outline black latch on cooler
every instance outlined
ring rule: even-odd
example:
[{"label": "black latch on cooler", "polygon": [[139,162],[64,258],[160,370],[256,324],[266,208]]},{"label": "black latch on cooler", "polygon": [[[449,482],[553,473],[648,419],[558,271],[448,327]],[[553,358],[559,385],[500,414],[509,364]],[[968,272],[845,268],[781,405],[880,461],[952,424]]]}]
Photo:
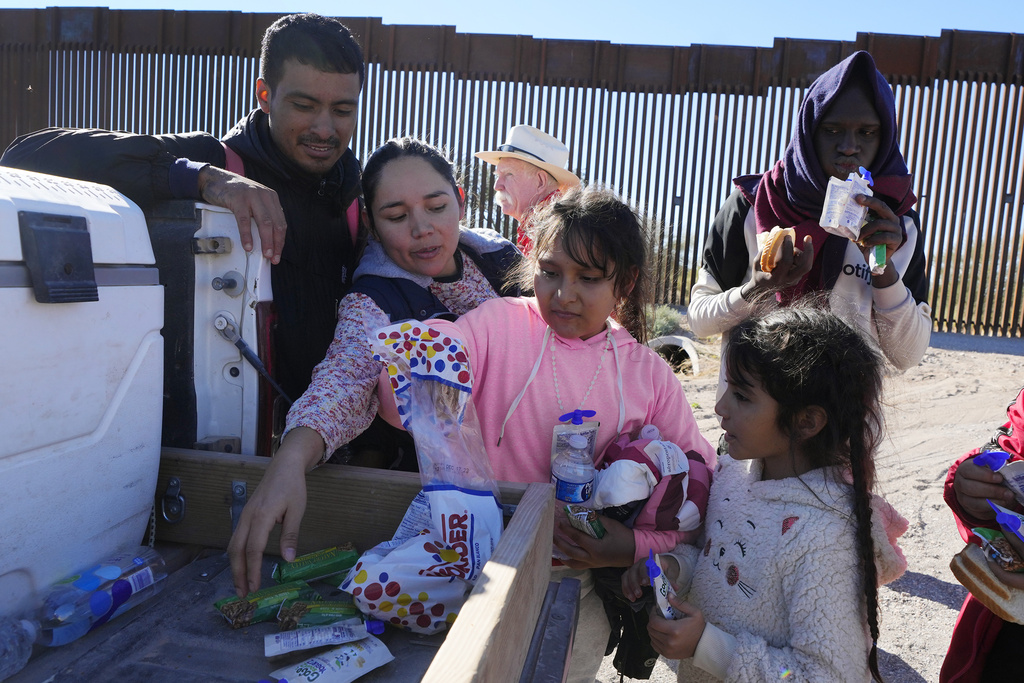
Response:
[{"label": "black latch on cooler", "polygon": [[36,301],[40,303],[65,303],[99,301],[89,234],[85,217],[22,211],[18,214],[22,254],[30,275]]}]

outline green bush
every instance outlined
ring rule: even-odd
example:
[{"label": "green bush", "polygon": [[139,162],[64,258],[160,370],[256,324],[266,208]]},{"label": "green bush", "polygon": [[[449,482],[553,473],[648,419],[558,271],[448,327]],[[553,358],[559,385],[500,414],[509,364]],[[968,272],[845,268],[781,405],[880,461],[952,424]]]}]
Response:
[{"label": "green bush", "polygon": [[648,307],[647,313],[648,325],[650,332],[650,337],[653,339],[663,336],[680,333],[683,315],[674,308],[665,304],[652,307]]}]

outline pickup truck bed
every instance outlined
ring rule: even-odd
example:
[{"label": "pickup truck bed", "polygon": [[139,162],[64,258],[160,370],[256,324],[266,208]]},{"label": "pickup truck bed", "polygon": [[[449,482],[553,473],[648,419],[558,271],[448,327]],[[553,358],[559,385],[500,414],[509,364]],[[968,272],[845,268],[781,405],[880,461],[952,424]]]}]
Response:
[{"label": "pickup truck bed", "polygon": [[[271,660],[264,657],[263,645],[264,635],[279,632],[276,622],[265,622],[235,631],[213,607],[214,601],[233,593],[230,569],[224,552],[218,553],[188,564],[169,576],[161,593],[121,617],[67,646],[42,650],[21,673],[10,679],[8,683],[72,683],[109,681],[163,683],[202,681],[230,683],[252,683],[266,678],[272,670],[306,659],[313,651],[298,652]],[[424,636],[387,629],[381,637],[396,660],[363,676],[360,681],[417,681],[424,675],[445,639],[445,634]],[[264,579],[268,585],[273,562],[265,560]]]},{"label": "pickup truck bed", "polygon": [[[267,458],[167,448],[162,453],[157,492],[157,543],[173,571],[160,594],[70,645],[40,651],[10,683],[51,683],[88,681],[149,682],[214,681],[255,683],[277,668],[306,659],[314,650],[268,660],[263,655],[263,636],[278,631],[277,623],[260,623],[235,631],[213,607],[214,601],[235,593],[224,549],[231,533],[231,511],[239,502],[232,494],[240,486],[253,492],[267,466]],[[525,669],[525,680],[562,680],[574,629],[578,584],[565,590],[549,582],[553,498],[550,484],[501,484],[502,503],[514,511],[495,551],[449,632],[427,637],[388,628],[381,637],[396,660],[362,677],[359,681],[518,681]],[[299,553],[352,540],[361,551],[391,536],[407,506],[420,487],[419,475],[326,464],[307,475],[308,500]],[[173,489],[184,503],[184,515],[174,524],[163,518],[164,495],[172,478],[177,481]],[[268,555],[263,564],[264,585],[271,585],[270,572],[276,558]],[[277,549],[276,533],[267,550]]]}]

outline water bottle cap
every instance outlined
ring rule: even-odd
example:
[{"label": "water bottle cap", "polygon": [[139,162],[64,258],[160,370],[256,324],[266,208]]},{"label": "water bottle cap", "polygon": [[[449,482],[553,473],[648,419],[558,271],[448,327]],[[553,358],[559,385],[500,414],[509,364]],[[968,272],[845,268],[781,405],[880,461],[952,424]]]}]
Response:
[{"label": "water bottle cap", "polygon": [[25,631],[29,636],[30,640],[34,642],[37,638],[38,630],[35,623],[31,621],[27,620],[20,620],[21,625]]},{"label": "water bottle cap", "polygon": [[991,471],[995,472],[999,470],[1005,465],[1009,458],[1009,454],[1004,451],[998,450],[986,451],[976,456],[973,460],[974,464],[979,466],[988,467]]},{"label": "water bottle cap", "polygon": [[364,622],[368,633],[375,635],[379,635],[383,633],[385,629],[385,622],[378,620],[369,619]]},{"label": "water bottle cap", "polygon": [[571,434],[568,439],[568,444],[570,448],[577,450],[582,450],[586,448],[588,444],[588,440],[585,436],[578,434]]},{"label": "water bottle cap", "polygon": [[656,562],[653,555],[653,550],[649,548],[649,557],[645,562],[646,567],[649,579],[652,581],[660,575],[661,571]]},{"label": "water bottle cap", "polygon": [[570,413],[567,413],[559,417],[559,421],[562,422],[571,421],[572,424],[579,425],[583,423],[583,418],[595,417],[597,411],[589,410],[577,409]]},{"label": "water bottle cap", "polygon": [[640,431],[640,438],[651,440],[660,440],[660,430],[653,424],[643,425]]}]

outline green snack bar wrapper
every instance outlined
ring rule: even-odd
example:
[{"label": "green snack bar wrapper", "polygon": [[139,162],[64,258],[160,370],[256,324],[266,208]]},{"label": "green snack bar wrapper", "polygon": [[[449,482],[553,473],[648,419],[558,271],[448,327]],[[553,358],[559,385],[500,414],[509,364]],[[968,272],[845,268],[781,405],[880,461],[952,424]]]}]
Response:
[{"label": "green snack bar wrapper", "polygon": [[297,557],[293,562],[282,562],[275,564],[272,573],[272,578],[279,583],[284,583],[297,580],[311,581],[344,572],[351,568],[358,561],[359,556],[351,542],[338,546],[317,551]]},{"label": "green snack bar wrapper", "polygon": [[323,601],[313,602],[301,600],[294,600],[281,605],[278,617],[281,631],[331,625],[344,620],[363,616],[352,601]]},{"label": "green snack bar wrapper", "polygon": [[233,596],[219,600],[213,604],[235,629],[241,628],[251,624],[273,619],[278,613],[282,603],[291,600],[312,600],[319,595],[304,581],[293,581],[288,583],[270,587],[249,594],[243,599]]},{"label": "green snack bar wrapper", "polygon": [[605,529],[602,524],[596,513],[592,510],[583,506],[572,504],[563,507],[571,525],[575,528],[586,533],[592,537],[599,539],[603,537],[605,533]]},{"label": "green snack bar wrapper", "polygon": [[1004,570],[1017,573],[1024,572],[1024,562],[1006,539],[1001,531],[980,527],[971,529],[972,533],[980,539],[983,551]]},{"label": "green snack bar wrapper", "polygon": [[328,585],[338,588],[345,582],[348,572],[344,570],[343,572],[318,579],[319,582]]}]

